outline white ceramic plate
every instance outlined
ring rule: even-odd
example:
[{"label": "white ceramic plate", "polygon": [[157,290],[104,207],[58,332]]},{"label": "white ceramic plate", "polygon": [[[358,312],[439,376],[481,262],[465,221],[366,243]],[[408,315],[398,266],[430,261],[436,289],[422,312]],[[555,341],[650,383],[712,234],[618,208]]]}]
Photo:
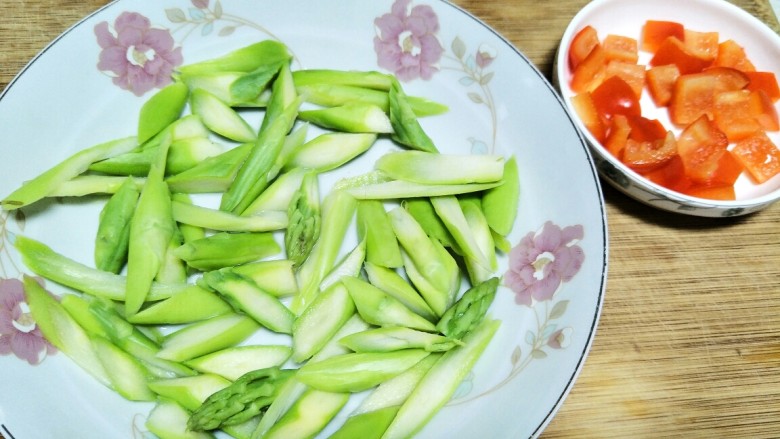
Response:
[{"label": "white ceramic plate", "polygon": [[[153,91],[138,96],[115,85],[112,73],[97,69],[101,48],[96,41],[96,25],[115,33],[126,21],[116,19],[125,12],[136,13],[141,32],[149,32],[141,15],[154,27],[171,34],[174,47],[180,48],[184,64],[207,59],[262,39],[277,38],[289,46],[297,58],[293,68],[323,68],[380,70],[373,39],[387,36],[374,20],[396,9],[399,23],[426,23],[427,42],[442,49],[440,56],[433,57],[430,79],[411,78],[403,83],[408,94],[430,97],[451,107],[448,114],[423,119],[421,123],[442,151],[454,153],[496,153],[518,156],[522,193],[517,221],[509,238],[515,250],[501,257],[499,273],[505,279],[490,313],[504,323],[475,369],[450,402],[419,435],[426,438],[451,437],[519,438],[537,436],[552,419],[582,367],[597,325],[606,281],[607,235],[604,206],[598,180],[588,149],[551,86],[521,53],[487,26],[451,4],[435,0],[416,0],[405,8],[401,1],[302,1],[275,2],[183,0],[137,1],[113,2],[78,23],[32,61],[0,97],[0,195],[5,196],[18,185],[83,147],[134,133],[138,109]],[[21,317],[28,308],[13,297],[18,278],[30,271],[20,262],[10,242],[10,234],[23,234],[42,241],[71,258],[91,264],[93,235],[102,198],[46,201],[23,210],[23,215],[2,214],[0,221],[0,327],[3,331],[0,342],[0,432],[8,438],[33,439],[48,437],[111,438],[150,437],[143,423],[152,404],[128,402],[93,380],[63,354],[33,355],[32,365],[16,356],[8,341],[35,338]],[[393,145],[382,139],[373,150],[328,179],[368,171],[376,157]],[[527,286],[510,285],[510,266],[531,275]],[[333,423],[333,429],[348,415],[348,406]],[[46,287],[57,294],[64,288],[49,282]],[[403,27],[400,41],[411,35]]]}]

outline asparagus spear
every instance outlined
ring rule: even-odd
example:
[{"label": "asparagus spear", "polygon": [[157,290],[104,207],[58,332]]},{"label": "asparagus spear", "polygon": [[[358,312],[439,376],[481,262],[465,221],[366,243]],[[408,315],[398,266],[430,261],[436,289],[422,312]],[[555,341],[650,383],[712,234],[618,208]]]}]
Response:
[{"label": "asparagus spear", "polygon": [[350,396],[348,393],[328,392],[315,389],[307,389],[295,402],[289,409],[270,429],[262,438],[267,439],[286,439],[290,438],[313,439],[339,412],[347,402]]},{"label": "asparagus spear", "polygon": [[407,150],[387,153],[378,159],[374,167],[392,178],[416,183],[436,185],[456,185],[474,183],[493,183],[500,182],[503,176],[504,164],[504,158],[498,155],[445,154],[423,151]]},{"label": "asparagus spear", "polygon": [[346,422],[328,439],[350,439],[354,438],[369,439],[379,439],[395,417],[401,405],[406,399],[423,377],[437,361],[441,354],[431,354],[404,372],[380,384],[372,391],[350,415]]},{"label": "asparagus spear", "polygon": [[[431,197],[430,200],[435,211],[444,224],[456,243],[460,252],[469,260],[486,270],[492,270],[493,266],[476,240],[458,200],[454,195],[447,196]],[[494,254],[492,245],[489,251]]]},{"label": "asparagus spear", "polygon": [[293,350],[292,359],[299,363],[308,359],[318,352],[332,337],[355,313],[355,306],[346,287],[339,282],[319,293],[301,315],[297,317],[293,326],[292,337]]},{"label": "asparagus spear", "polygon": [[420,283],[416,284],[419,290],[432,310],[439,316],[443,313],[452,301],[459,287],[459,271],[454,260],[438,242],[430,239],[421,227],[408,212],[401,207],[397,207],[389,211],[392,227],[411,264],[405,264],[409,273],[412,265],[415,272],[419,273],[424,280],[431,285],[431,288],[420,289]]},{"label": "asparagus spear", "polygon": [[403,263],[399,246],[383,204],[378,200],[360,200],[357,205],[357,227],[359,240],[366,240],[366,260],[370,263],[385,267],[394,268],[400,267]]},{"label": "asparagus spear", "polygon": [[272,85],[271,96],[266,108],[265,115],[261,123],[260,132],[266,130],[273,120],[279,115],[283,113],[285,108],[294,103],[298,98],[297,92],[293,80],[289,64],[286,63],[280,66],[277,76]]},{"label": "asparagus spear", "polygon": [[430,307],[410,283],[397,272],[395,270],[366,262],[364,268],[369,281],[373,285],[399,301],[412,311],[429,321],[437,321],[437,315],[432,311]]},{"label": "asparagus spear", "polygon": [[383,439],[409,438],[417,433],[431,418],[453,395],[457,387],[473,367],[492,338],[501,322],[497,320],[485,320],[463,339],[464,345],[450,350],[442,355],[420,382],[400,408],[398,413],[383,435]]},{"label": "asparagus spear", "polygon": [[243,162],[253,147],[253,143],[246,143],[204,160],[197,165],[185,171],[168,177],[167,182],[172,192],[191,193],[212,193],[221,192],[227,189],[233,180]]},{"label": "asparagus spear", "polygon": [[199,270],[207,271],[250,262],[279,253],[281,249],[270,232],[242,233],[219,232],[201,239],[184,244],[175,250],[174,253],[192,267]]},{"label": "asparagus spear", "polygon": [[288,227],[288,215],[283,212],[266,211],[247,216],[240,216],[232,213],[177,201],[172,201],[172,208],[173,218],[180,223],[196,226],[208,229],[229,232],[267,232],[282,229]]},{"label": "asparagus spear", "polygon": [[[332,107],[352,103],[374,104],[378,106],[388,114],[390,110],[390,99],[387,91],[358,86],[329,83],[320,83],[302,84],[296,83],[296,89],[304,98],[306,102],[325,107]],[[415,96],[407,96],[406,100],[416,116],[421,117],[441,114],[449,110],[445,105],[423,98]]]},{"label": "asparagus spear", "polygon": [[255,135],[254,131],[246,121],[234,110],[227,104],[214,95],[207,91],[202,89],[196,89],[191,91],[190,103],[193,113],[199,116],[207,127],[214,132],[231,140],[239,142],[251,142],[255,140]]},{"label": "asparagus spear", "polygon": [[[25,265],[37,275],[84,293],[113,300],[124,301],[126,291],[127,277],[93,268],[78,262],[54,251],[43,243],[21,235],[14,235],[11,242],[20,254]],[[153,282],[147,297],[147,301],[155,301],[167,298],[191,287],[190,285],[184,284],[169,285]]]},{"label": "asparagus spear", "polygon": [[229,386],[208,397],[199,408],[192,413],[187,424],[189,429],[199,431],[216,429],[226,425],[236,425],[262,414],[266,407],[272,403],[280,388],[294,373],[294,370],[287,370],[276,367],[271,367],[250,372],[240,377]]},{"label": "asparagus spear", "polygon": [[291,308],[294,313],[299,314],[304,310],[318,293],[321,281],[333,267],[356,208],[356,202],[354,198],[342,191],[332,191],[323,199],[321,235],[315,244],[309,257],[298,270],[298,282],[300,289],[299,293],[293,299]]},{"label": "asparagus spear", "polygon": [[498,186],[501,182],[483,183],[445,184],[434,184],[418,183],[402,180],[377,181],[382,178],[372,174],[363,177],[362,183],[349,184],[350,182],[345,183],[344,191],[359,200],[368,199],[375,199],[380,200],[453,195],[483,191]]},{"label": "asparagus spear", "polygon": [[32,179],[24,183],[17,189],[0,201],[0,206],[6,210],[14,210],[31,204],[47,196],[56,189],[59,185],[68,180],[83,173],[94,162],[128,152],[136,147],[138,140],[134,137],[128,137],[99,144],[80,151],[67,158],[58,164]]},{"label": "asparagus spear", "polygon": [[206,74],[217,72],[251,72],[265,65],[273,65],[288,61],[291,56],[284,44],[274,40],[264,40],[238,49],[216,58],[179,67],[178,72],[183,75]]},{"label": "asparagus spear", "polygon": [[332,132],[320,135],[302,145],[289,159],[285,167],[290,168],[299,167],[324,172],[338,168],[368,150],[376,140],[377,135],[373,133],[352,133]]},{"label": "asparagus spear", "polygon": [[[81,197],[86,195],[103,194],[115,194],[128,178],[121,176],[113,176],[84,174],[73,178],[60,184],[56,189],[49,193],[48,197]],[[136,188],[139,189],[143,186],[145,178],[131,178]]]},{"label": "asparagus spear", "polygon": [[293,269],[292,261],[285,259],[275,259],[253,262],[225,269],[251,280],[260,288],[278,297],[290,296],[296,294],[298,289]]},{"label": "asparagus spear", "polygon": [[504,184],[485,192],[482,198],[482,208],[487,221],[491,228],[501,235],[505,236],[509,234],[514,224],[518,208],[520,193],[519,171],[516,157],[512,156],[504,163]]},{"label": "asparagus spear", "polygon": [[464,217],[473,236],[475,243],[486,258],[489,265],[486,267],[471,258],[466,258],[465,264],[471,283],[476,284],[480,283],[490,278],[494,274],[497,267],[495,232],[492,231],[489,225],[482,209],[480,199],[476,197],[464,197],[459,200]]},{"label": "asparagus spear", "polygon": [[155,93],[144,103],[139,113],[139,118],[137,130],[137,134],[138,142],[142,144],[160,132],[179,118],[182,111],[186,103],[188,93],[188,89],[186,85],[180,82],[174,82]]},{"label": "asparagus spear", "polygon": [[327,69],[305,69],[293,72],[293,78],[296,86],[303,86],[315,84],[325,84],[354,86],[387,91],[391,86],[394,79],[392,75],[387,74],[374,71],[351,71]]},{"label": "asparagus spear", "polygon": [[224,296],[236,308],[267,328],[273,331],[288,334],[292,332],[294,317],[291,311],[274,296],[264,291],[250,280],[244,277],[229,271],[216,270],[204,274],[204,281],[212,288]]},{"label": "asparagus spear", "polygon": [[466,291],[457,302],[444,313],[436,326],[439,331],[446,336],[452,339],[461,339],[479,325],[482,321],[494,299],[497,289],[499,281],[499,277],[494,277],[479,284],[475,285]]},{"label": "asparagus spear", "polygon": [[232,307],[217,295],[212,292],[196,286],[192,286],[168,298],[152,304],[142,309],[134,315],[129,317],[128,321],[135,324],[154,325],[168,325],[189,323],[215,317],[232,311]]},{"label": "asparagus spear", "polygon": [[187,427],[188,411],[175,402],[168,400],[160,400],[155,405],[149,414],[145,425],[149,430],[153,434],[161,439],[213,439],[214,435],[210,433],[190,431]]},{"label": "asparagus spear", "polygon": [[264,130],[260,131],[254,144],[248,156],[239,169],[234,180],[222,197],[220,209],[240,214],[248,207],[276,176],[272,171],[279,153],[284,145],[285,137],[292,127],[296,117],[300,103],[299,98],[284,109]]},{"label": "asparagus spear", "polygon": [[428,352],[441,352],[446,351],[458,345],[457,341],[441,335],[400,326],[387,326],[360,332],[343,338],[341,342],[355,352],[390,352],[405,349],[423,349]]},{"label": "asparagus spear", "polygon": [[279,174],[269,186],[249,205],[242,215],[252,215],[264,211],[279,211],[286,212],[290,205],[294,194],[300,189],[303,176],[311,171],[301,168],[295,168]]},{"label": "asparagus spear", "polygon": [[413,109],[409,102],[399,82],[396,79],[393,83],[389,91],[389,115],[393,130],[391,138],[397,142],[407,147],[422,151],[437,153],[438,150],[431,138],[427,135],[421,126]]},{"label": "asparagus spear", "polygon": [[159,358],[172,361],[186,361],[213,352],[233,346],[245,340],[259,329],[259,325],[249,317],[233,313],[227,313],[211,319],[189,324],[166,336],[161,349],[157,354]]},{"label": "asparagus spear", "polygon": [[125,301],[125,311],[128,316],[136,314],[146,299],[153,281],[161,267],[169,244],[175,232],[175,224],[172,217],[170,192],[164,179],[165,165],[171,140],[168,134],[160,147],[158,159],[153,163],[138,200],[137,206],[130,223],[130,232],[127,268],[127,285]]},{"label": "asparagus spear", "polygon": [[310,361],[299,368],[296,374],[296,379],[309,386],[316,389],[331,392],[358,392],[369,389],[388,379],[398,375],[411,367],[430,354],[422,349],[407,349],[393,352],[371,353],[349,353],[332,357],[319,361]]},{"label": "asparagus spear", "polygon": [[73,319],[58,301],[33,278],[25,275],[23,281],[25,294],[31,314],[42,334],[50,343],[63,352],[77,364],[107,387],[111,388],[111,379],[92,348],[90,340],[83,328]]},{"label": "asparagus spear", "polygon": [[368,323],[379,326],[404,326],[425,331],[434,332],[436,329],[433,323],[418,315],[405,306],[401,302],[378,288],[359,278],[345,276],[340,280],[346,286],[360,316]]},{"label": "asparagus spear", "polygon": [[277,366],[282,366],[290,357],[292,350],[288,345],[245,345],[228,348],[186,361],[186,365],[203,373],[216,374],[234,382],[241,376],[252,371]]},{"label": "asparagus spear", "polygon": [[295,266],[300,266],[308,257],[315,243],[319,237],[321,217],[320,208],[319,187],[316,173],[308,172],[302,179],[300,188],[294,193],[287,211],[289,223],[284,236],[285,248],[288,259],[292,260]]},{"label": "asparagus spear", "polygon": [[140,194],[133,180],[128,177],[120,188],[109,200],[100,212],[98,228],[95,241],[94,256],[96,268],[114,273],[119,273],[126,263],[129,244],[130,230],[130,222]]},{"label": "asparagus spear", "polygon": [[452,248],[456,253],[460,253],[453,237],[446,227],[441,218],[437,215],[429,197],[419,197],[402,200],[401,205],[409,212],[425,231],[428,236],[439,241],[446,247]]},{"label": "asparagus spear", "polygon": [[378,106],[371,104],[349,103],[340,106],[307,110],[301,111],[297,116],[302,120],[307,121],[319,126],[326,128],[349,133],[391,133],[393,130],[390,120],[383,110]]}]

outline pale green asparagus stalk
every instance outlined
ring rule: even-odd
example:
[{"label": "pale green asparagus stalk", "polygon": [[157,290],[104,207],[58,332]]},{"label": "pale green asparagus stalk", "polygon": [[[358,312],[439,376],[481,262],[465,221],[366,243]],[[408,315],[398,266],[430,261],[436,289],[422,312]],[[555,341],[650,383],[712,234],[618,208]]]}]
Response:
[{"label": "pale green asparagus stalk", "polygon": [[[437,315],[441,315],[449,306],[452,302],[460,284],[459,270],[455,261],[438,242],[430,239],[422,228],[406,210],[401,207],[396,207],[389,211],[392,226],[399,241],[414,268],[432,288],[421,289],[419,283],[416,285],[430,307]],[[406,266],[408,273],[411,267]]]},{"label": "pale green asparagus stalk", "polygon": [[184,244],[175,250],[175,254],[190,266],[198,270],[207,271],[244,263],[250,262],[280,253],[281,249],[274,239],[271,232],[239,233],[220,232],[201,239]]},{"label": "pale green asparagus stalk", "polygon": [[[11,239],[12,243],[21,256],[24,264],[37,275],[75,290],[94,296],[124,302],[126,293],[127,277],[97,269],[78,262],[59,253],[42,243],[33,239],[19,235],[14,235]],[[155,301],[165,299],[181,292],[192,286],[184,284],[167,285],[153,282],[147,297],[147,301]]]},{"label": "pale green asparagus stalk", "polygon": [[360,200],[357,205],[357,221],[358,239],[366,241],[366,260],[370,263],[389,268],[397,268],[403,265],[399,246],[383,203],[377,200]]},{"label": "pale green asparagus stalk", "polygon": [[443,154],[431,152],[409,150],[388,153],[378,159],[374,167],[395,179],[424,184],[439,185],[480,183],[492,183],[501,182],[504,166],[504,157],[497,155]]},{"label": "pale green asparagus stalk", "polygon": [[129,244],[130,230],[130,222],[140,194],[133,179],[127,178],[121,187],[106,203],[100,214],[94,249],[94,257],[96,268],[114,273],[119,273],[126,263]]},{"label": "pale green asparagus stalk", "polygon": [[436,328],[434,324],[410,310],[398,300],[376,287],[365,281],[356,277],[344,276],[341,281],[346,286],[358,312],[365,321],[376,326],[403,326],[424,331],[435,332]]},{"label": "pale green asparagus stalk", "polygon": [[333,336],[355,313],[355,306],[346,287],[340,283],[336,283],[325,289],[319,294],[314,299],[301,315],[296,318],[293,327],[293,349],[292,360],[300,363],[310,358],[320,350]]},{"label": "pale green asparagus stalk", "polygon": [[351,439],[355,438],[368,439],[379,439],[393,420],[401,405],[424,376],[436,362],[441,354],[433,354],[426,357],[416,364],[402,373],[380,384],[372,391],[350,415],[342,426],[328,438],[330,439]]},{"label": "pale green asparagus stalk", "polygon": [[293,299],[291,308],[294,313],[299,314],[306,308],[319,291],[320,284],[325,277],[333,268],[344,240],[348,228],[351,224],[356,207],[356,199],[342,191],[332,191],[323,199],[322,210],[321,234],[308,258],[300,267],[298,271],[298,282],[300,291]]},{"label": "pale green asparagus stalk", "polygon": [[283,110],[264,130],[260,131],[249,155],[239,169],[234,180],[222,197],[220,209],[240,214],[257,198],[276,176],[277,168],[276,173],[268,172],[274,170],[277,158],[284,145],[285,137],[292,127],[295,121],[300,103],[300,98],[296,100]]},{"label": "pale green asparagus stalk", "polygon": [[188,366],[203,373],[219,375],[233,381],[237,380],[244,374],[260,369],[271,367],[280,367],[285,364],[290,357],[292,352],[291,347],[285,344],[248,344],[231,347],[195,358],[186,362]]},{"label": "pale green asparagus stalk", "polygon": [[436,326],[441,333],[450,338],[458,340],[464,337],[481,323],[494,299],[499,282],[499,277],[493,277],[468,289],[456,303],[444,313]]},{"label": "pale green asparagus stalk", "polygon": [[168,298],[154,303],[144,308],[127,320],[131,323],[145,325],[172,325],[190,323],[210,318],[233,311],[233,309],[227,302],[211,291],[193,285],[187,289]]},{"label": "pale green asparagus stalk", "polygon": [[209,430],[214,430],[225,426],[241,424],[256,416],[261,416],[267,406],[271,404],[282,386],[296,372],[291,369],[282,369],[278,367],[271,367],[250,372],[244,375],[227,387],[208,397],[199,408],[192,413],[187,424],[189,429],[198,431]]},{"label": "pale green asparagus stalk", "polygon": [[395,270],[393,269],[374,264],[367,261],[364,265],[366,274],[370,283],[399,301],[411,310],[425,319],[433,322],[437,320],[437,316],[415,288]]},{"label": "pale green asparagus stalk", "polygon": [[516,157],[512,156],[504,163],[504,183],[497,187],[486,191],[483,196],[481,206],[489,226],[499,234],[506,237],[512,229],[517,215],[520,193],[519,171]]},{"label": "pale green asparagus stalk", "polygon": [[422,349],[406,349],[393,352],[371,353],[351,353],[339,355],[319,361],[309,361],[300,368],[296,374],[296,379],[309,386],[316,389],[331,392],[358,392],[369,389],[405,371],[430,354],[430,353]]},{"label": "pale green asparagus stalk", "polygon": [[347,163],[367,151],[375,142],[377,135],[372,133],[352,133],[332,132],[320,135],[302,145],[289,159],[285,165],[287,169],[297,167],[310,169],[322,172],[333,170]]},{"label": "pale green asparagus stalk", "polygon": [[492,231],[481,207],[481,203],[479,197],[463,197],[459,201],[465,219],[477,245],[485,256],[489,265],[485,267],[471,258],[466,258],[465,264],[471,283],[476,284],[485,281],[492,277],[497,269],[496,243],[494,238],[495,232]]},{"label": "pale green asparagus stalk", "polygon": [[172,206],[173,217],[177,222],[213,230],[231,232],[265,232],[284,229],[288,226],[288,216],[284,212],[272,211],[259,212],[250,216],[240,216],[232,213],[177,201],[173,201]]},{"label": "pale green asparagus stalk", "polygon": [[243,215],[252,215],[264,211],[279,211],[286,212],[292,200],[293,196],[300,188],[303,177],[311,171],[301,168],[295,168],[285,172],[281,173],[252,203],[244,212]]},{"label": "pale green asparagus stalk", "polygon": [[441,242],[446,247],[451,248],[457,253],[461,253],[454,239],[439,216],[437,215],[429,197],[419,197],[401,200],[401,205],[409,212],[425,231],[428,236]]},{"label": "pale green asparagus stalk", "polygon": [[292,333],[295,317],[289,309],[275,296],[258,287],[254,282],[247,278],[227,270],[216,270],[204,274],[203,279],[209,287],[218,292],[239,311],[251,317],[265,327],[273,331],[287,334]]},{"label": "pale green asparagus stalk", "polygon": [[[113,176],[84,174],[73,178],[60,184],[56,189],[49,193],[48,197],[81,197],[86,195],[105,194],[111,195],[115,194],[128,178],[123,176]],[[145,182],[145,178],[131,178],[137,190],[141,188]]]},{"label": "pale green asparagus stalk", "polygon": [[341,106],[307,110],[303,110],[298,115],[300,119],[325,128],[350,133],[391,133],[393,129],[389,118],[381,107],[371,104],[349,103]]},{"label": "pale green asparagus stalk", "polygon": [[292,261],[285,259],[273,259],[248,263],[223,269],[228,270],[252,280],[258,287],[278,297],[282,297],[291,296],[297,293],[298,289]]},{"label": "pale green asparagus stalk", "polygon": [[150,371],[160,377],[190,376],[196,374],[193,370],[178,362],[165,359],[158,357],[160,346],[120,315],[119,311],[109,302],[99,299],[93,299],[88,302],[88,309],[95,320],[99,322],[106,337],[117,346],[140,360]]},{"label": "pale green asparagus stalk", "polygon": [[30,309],[30,313],[41,333],[50,343],[65,354],[104,385],[111,387],[111,381],[105,369],[92,349],[89,337],[83,328],[72,318],[61,304],[33,278],[25,275],[23,280],[26,301]]},{"label": "pale green asparagus stalk", "polygon": [[370,174],[341,183],[345,186],[343,190],[359,200],[370,199],[382,200],[451,195],[479,192],[498,186],[501,182],[483,183],[445,184],[436,184],[418,183],[402,180],[384,180],[387,176],[382,177],[377,174]]},{"label": "pale green asparagus stalk", "polygon": [[260,107],[266,105],[261,96],[278,72],[282,64],[287,64],[287,60],[260,66],[249,72],[227,71],[216,71],[207,73],[191,74],[182,73],[178,77],[193,90],[199,88],[209,91],[231,107]]},{"label": "pale green asparagus stalk", "polygon": [[185,193],[217,193],[226,191],[234,179],[239,169],[253,147],[253,143],[246,143],[215,156],[207,158],[195,166],[185,171],[169,177],[167,182],[172,192]]},{"label": "pale green asparagus stalk", "polygon": [[[306,102],[325,107],[333,107],[353,103],[372,104],[378,106],[388,114],[390,110],[390,99],[387,91],[349,85],[325,83],[313,83],[304,85],[295,84],[299,94],[303,96]],[[448,110],[447,106],[424,98],[413,96],[406,96],[407,102],[412,108],[415,115],[419,117],[436,115],[444,113]]]},{"label": "pale green asparagus stalk", "polygon": [[174,82],[155,93],[144,103],[139,113],[139,119],[137,127],[137,134],[138,142],[142,144],[165,129],[168,125],[179,119],[183,109],[186,104],[188,95],[188,89],[186,85],[180,82]]},{"label": "pale green asparagus stalk", "polygon": [[[472,261],[485,270],[490,271],[494,268],[491,263],[476,240],[458,200],[454,195],[449,196],[431,197],[430,200],[435,211],[446,227],[457,244],[459,251],[470,261]],[[494,254],[492,245],[489,253]]]},{"label": "pale green asparagus stalk", "polygon": [[264,117],[259,130],[261,132],[267,129],[268,127],[275,118],[284,112],[285,108],[295,103],[298,97],[289,64],[286,63],[280,67],[277,77],[273,82],[270,99],[267,105]]},{"label": "pale green asparagus stalk", "polygon": [[391,86],[394,79],[392,75],[374,71],[355,71],[324,69],[304,69],[293,72],[293,76],[296,86],[305,86],[315,84],[345,85],[350,86],[388,91]]},{"label": "pale green asparagus stalk", "polygon": [[[178,229],[182,236],[182,244],[206,237],[206,231],[203,227],[182,223],[178,223]],[[193,202],[189,194],[181,193],[173,193],[172,194],[172,203],[193,204]]]},{"label": "pale green asparagus stalk", "polygon": [[411,437],[421,430],[440,408],[449,401],[459,385],[471,370],[494,335],[501,322],[497,320],[486,320],[463,339],[464,345],[452,349],[443,354],[422,379],[403,404],[383,435],[382,439],[398,439]]},{"label": "pale green asparagus stalk", "polygon": [[14,210],[31,204],[47,196],[57,189],[59,185],[85,172],[92,163],[131,151],[137,146],[137,139],[133,137],[128,137],[99,144],[76,153],[34,178],[25,182],[17,189],[0,201],[0,206],[6,210]]},{"label": "pale green asparagus stalk", "polygon": [[458,341],[439,334],[421,331],[401,326],[386,326],[353,334],[342,339],[343,344],[356,352],[391,352],[406,349],[422,349],[428,352],[444,352],[458,345]]},{"label": "pale green asparagus stalk", "polygon": [[250,142],[254,141],[256,136],[254,131],[245,119],[236,111],[216,96],[205,90],[201,89],[193,89],[190,95],[190,105],[193,113],[199,116],[207,127],[214,132],[226,138],[239,142]]},{"label": "pale green asparagus stalk", "polygon": [[321,226],[321,210],[319,194],[319,186],[317,174],[309,171],[302,179],[300,188],[293,194],[287,212],[289,223],[285,231],[284,241],[287,258],[293,261],[295,267],[299,266],[307,259],[319,237]]},{"label": "pale green asparagus stalk", "polygon": [[313,439],[324,429],[346,404],[350,397],[350,393],[340,392],[328,392],[310,388],[305,390],[289,409],[266,433],[262,438],[267,439],[285,439],[290,438]]},{"label": "pale green asparagus stalk", "polygon": [[291,56],[285,45],[275,40],[264,40],[238,49],[216,58],[179,67],[176,71],[182,75],[211,74],[217,72],[251,72],[265,65],[273,65],[288,61]]},{"label": "pale green asparagus stalk", "polygon": [[161,267],[175,230],[175,223],[172,217],[171,206],[171,195],[164,178],[168,148],[170,144],[170,137],[166,136],[160,149],[159,156],[152,166],[137,203],[137,207],[130,224],[130,236],[127,267],[127,288],[125,300],[125,314],[130,316],[138,312],[146,299],[153,281]]},{"label": "pale green asparagus stalk", "polygon": [[433,141],[426,133],[420,124],[415,113],[404,92],[399,82],[396,79],[389,91],[389,116],[393,130],[391,138],[402,145],[417,150],[437,153],[438,150]]}]

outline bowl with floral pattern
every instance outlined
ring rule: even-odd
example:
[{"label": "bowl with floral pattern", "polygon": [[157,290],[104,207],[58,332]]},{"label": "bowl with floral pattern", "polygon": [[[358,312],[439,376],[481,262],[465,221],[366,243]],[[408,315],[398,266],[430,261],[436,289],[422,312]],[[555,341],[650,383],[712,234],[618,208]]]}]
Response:
[{"label": "bowl with floral pattern", "polygon": [[[596,0],[585,6],[570,22],[562,38],[555,60],[554,79],[567,107],[590,145],[602,178],[625,194],[651,206],[672,212],[705,217],[726,217],[748,214],[765,208],[780,199],[780,135],[777,124],[777,97],[772,91],[760,90],[761,77],[770,77],[773,85],[780,70],[780,37],[764,23],[730,2],[698,0],[690,1]],[[700,88],[705,92],[696,95],[690,85],[699,80],[705,81],[718,72],[732,73],[740,80],[724,88],[712,85]],[[626,91],[625,85],[632,85],[633,95],[614,124],[611,111],[600,110],[621,95],[612,86],[619,83],[618,89]],[[594,36],[603,51],[595,51],[590,63],[578,63],[589,36]],[[752,101],[754,110],[734,109],[739,96]],[[585,72],[590,64],[600,79],[586,84]],[[620,42],[629,42],[625,52],[612,51]],[[695,133],[710,132],[707,137],[696,137]],[[594,67],[603,61],[604,70]]]},{"label": "bowl with floral pattern", "polygon": [[[517,159],[520,187],[516,217],[497,254],[495,275],[500,281],[488,315],[501,324],[472,371],[464,376],[452,396],[416,436],[420,438],[459,437],[517,438],[539,436],[561,406],[584,364],[598,324],[606,281],[608,244],[605,212],[598,175],[587,146],[552,86],[522,53],[476,18],[449,2],[439,0],[307,1],[266,2],[261,9],[254,0],[121,0],[112,2],[80,21],[33,59],[0,96],[0,192],[4,198],[20,184],[88,146],[135,135],[139,111],[181,68],[263,41],[282,42],[291,54],[290,70],[366,71],[394,75],[407,95],[425,97],[449,108],[444,114],[419,117],[419,124],[442,152],[464,155],[498,154]],[[92,268],[94,261],[95,235],[107,194],[79,195],[70,180],[46,198],[28,206],[0,210],[0,427],[4,437],[153,438],[146,422],[157,401],[130,401],[94,378],[44,336],[28,302],[31,289],[40,293],[39,285],[54,298],[100,292],[100,285],[69,286],[37,273],[40,267],[28,266],[17,248],[23,238],[37,240],[67,259]],[[380,156],[400,148],[390,136],[381,134],[371,148],[339,168],[318,174],[321,195],[327,194],[338,181],[370,172]],[[354,393],[317,437],[326,437],[340,428],[370,391]],[[291,337],[260,328],[239,345],[289,345]],[[336,259],[341,260],[359,246],[357,231],[348,227]],[[237,113],[253,128],[261,126],[263,108],[242,107]],[[190,198],[200,208],[218,207],[219,194],[197,193]],[[207,139],[226,152],[242,144],[211,133]],[[154,326],[149,334],[168,335],[182,325]],[[307,140],[321,132],[311,123],[306,132]],[[272,238],[283,243],[283,231],[275,230]],[[197,284],[200,275],[193,272],[186,282]],[[301,367],[290,359],[283,367]],[[294,299],[279,299],[287,306]]]}]

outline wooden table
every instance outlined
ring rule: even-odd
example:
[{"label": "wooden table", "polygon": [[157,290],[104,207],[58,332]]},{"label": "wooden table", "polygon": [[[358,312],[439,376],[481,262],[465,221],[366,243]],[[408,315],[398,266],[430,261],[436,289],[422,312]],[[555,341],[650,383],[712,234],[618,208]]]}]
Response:
[{"label": "wooden table", "polygon": [[[755,438],[780,436],[780,203],[751,216],[729,219],[707,219],[664,213],[633,201],[605,184],[610,240],[609,279],[601,321],[590,355],[569,397],[542,437],[549,438],[571,438],[714,437]],[[546,2],[531,0],[459,0],[455,1],[503,34],[549,75],[553,53],[568,22],[588,0],[562,0]],[[103,0],[28,0],[4,3],[0,27],[0,88],[4,88],[25,63],[51,40],[78,20],[107,2]],[[733,0],[778,31],[779,26],[767,0]]]}]

